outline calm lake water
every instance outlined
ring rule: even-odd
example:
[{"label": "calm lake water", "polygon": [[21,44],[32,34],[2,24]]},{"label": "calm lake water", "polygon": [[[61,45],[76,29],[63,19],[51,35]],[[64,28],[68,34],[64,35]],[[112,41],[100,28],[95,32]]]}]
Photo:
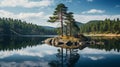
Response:
[{"label": "calm lake water", "polygon": [[100,37],[93,37],[93,40],[100,41],[104,42],[104,45],[93,45],[86,47],[82,49],[77,49],[70,54],[69,51],[66,55],[66,51],[67,50],[63,49],[63,53],[61,56],[60,52],[61,48],[59,47],[57,47],[51,46],[47,44],[43,44],[40,42],[44,40],[48,37],[0,37],[0,67],[120,67],[120,51],[119,53],[120,47],[120,38],[114,38],[108,37],[110,38]]}]

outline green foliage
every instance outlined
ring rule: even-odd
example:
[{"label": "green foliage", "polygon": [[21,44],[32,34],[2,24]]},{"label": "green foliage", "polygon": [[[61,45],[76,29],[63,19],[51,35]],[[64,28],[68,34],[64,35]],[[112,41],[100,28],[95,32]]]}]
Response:
[{"label": "green foliage", "polygon": [[13,31],[14,32],[18,33],[16,34],[29,35],[43,35],[46,34],[44,35],[52,34],[50,35],[55,34],[56,34],[55,30],[49,30],[44,28],[44,27],[36,25],[31,23],[27,23],[24,21],[18,20],[18,19],[4,18],[0,18],[0,35],[14,35]]},{"label": "green foliage", "polygon": [[60,5],[59,3],[55,9],[54,14],[53,12],[53,16],[49,17],[48,23],[49,22],[53,22],[51,23],[56,22],[60,21],[61,23],[61,34],[63,37],[63,21],[65,16],[67,12],[67,8],[64,4],[60,3]]},{"label": "green foliage", "polygon": [[91,21],[81,26],[80,27],[80,33],[111,33],[120,34],[120,21],[118,17],[117,20],[113,19],[115,20],[105,19],[104,21],[100,21],[94,20],[96,21]]},{"label": "green foliage", "polygon": [[[66,34],[70,34],[70,36],[75,33],[72,33],[80,30],[79,29],[79,28],[76,23],[72,12],[68,12],[66,15],[66,19],[65,17],[66,23],[65,21],[66,25],[66,29],[67,27],[66,31],[69,30],[69,33]],[[70,28],[67,28],[68,27]]]},{"label": "green foliage", "polygon": [[[76,25],[74,17],[72,12],[67,12],[68,9],[64,4],[60,3],[60,5],[59,3],[55,9],[54,14],[53,12],[53,16],[49,17],[48,23],[49,22],[53,22],[51,23],[57,22],[61,22],[61,29],[60,30],[62,31],[57,31],[57,33],[61,34],[63,37],[64,32],[66,35],[70,35],[70,36],[74,33],[72,32],[76,32],[73,30],[79,30],[79,27]],[[66,25],[64,25],[65,22]],[[59,30],[59,29],[58,28],[58,30]],[[64,29],[65,29],[65,30],[64,31]]]}]

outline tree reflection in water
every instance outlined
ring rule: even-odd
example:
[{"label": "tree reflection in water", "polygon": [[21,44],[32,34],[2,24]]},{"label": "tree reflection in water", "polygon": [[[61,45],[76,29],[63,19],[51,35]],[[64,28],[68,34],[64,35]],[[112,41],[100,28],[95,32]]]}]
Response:
[{"label": "tree reflection in water", "polygon": [[95,41],[99,41],[104,42],[104,45],[99,44],[101,45],[91,45],[88,47],[92,48],[101,49],[101,50],[105,49],[106,51],[110,51],[114,49],[114,51],[115,51],[119,52],[120,50],[120,37],[93,37],[91,38]]},{"label": "tree reflection in water", "polygon": [[41,43],[42,40],[47,39],[44,37],[45,38],[41,37],[24,37],[10,36],[4,36],[2,37],[1,35],[0,40],[0,51],[3,50],[1,51],[12,50],[18,50],[24,48],[26,48],[28,46],[33,47],[31,46],[35,46]]},{"label": "tree reflection in water", "polygon": [[[78,50],[84,49],[86,47],[90,45],[88,44],[84,44],[80,43],[82,44],[76,43],[75,45],[75,42],[71,43],[73,42],[69,43],[65,43],[67,44],[57,41],[55,43],[54,37],[53,39],[49,38],[45,40],[45,43],[51,46],[58,47],[59,47],[61,48],[57,50],[58,53],[56,55],[57,59],[55,60],[50,61],[49,64],[51,67],[74,67],[78,60],[79,60],[80,56],[78,53]],[[56,43],[58,44],[55,44]]]},{"label": "tree reflection in water", "polygon": [[[78,60],[79,60],[80,56],[77,52],[76,50],[80,49],[81,50],[85,48],[86,47],[91,48],[92,50],[92,48],[101,50],[110,51],[114,50],[115,51],[119,52],[120,50],[120,37],[115,37],[111,38],[107,37],[91,37],[91,41],[89,42],[93,42],[92,41],[96,43],[89,43],[88,41],[88,44],[86,43],[80,46],[76,47],[76,49],[74,48],[71,47],[73,46],[67,46],[66,44],[62,44],[60,43],[59,45],[59,43],[56,45],[51,43],[50,45],[49,43],[49,45],[57,47],[60,47],[62,49],[58,49],[58,52],[56,56],[58,59],[59,60],[54,60],[49,63],[50,66],[53,67],[74,67]],[[50,40],[49,42],[51,42]],[[64,52],[65,51],[67,52]]]},{"label": "tree reflection in water", "polygon": [[[62,47],[56,51],[58,51],[57,55],[56,53],[57,60],[54,60],[49,63],[50,66],[53,67],[74,67],[75,63],[77,63],[78,59],[79,61],[80,55],[79,53],[78,55],[78,49],[70,49],[72,48],[68,49],[70,48],[65,48]],[[64,51],[65,51],[65,52],[64,53]]]}]

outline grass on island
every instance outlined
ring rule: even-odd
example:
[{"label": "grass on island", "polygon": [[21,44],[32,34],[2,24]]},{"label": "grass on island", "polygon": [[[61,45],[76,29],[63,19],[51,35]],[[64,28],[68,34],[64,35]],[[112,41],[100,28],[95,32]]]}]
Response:
[{"label": "grass on island", "polygon": [[80,38],[76,38],[73,36],[69,36],[63,35],[65,36],[59,36],[62,40],[67,41],[75,42],[80,40],[78,39]]},{"label": "grass on island", "polygon": [[117,37],[115,36],[120,36],[120,34],[112,33],[82,33],[86,36],[109,36],[107,37],[111,36],[110,37],[112,36]]}]

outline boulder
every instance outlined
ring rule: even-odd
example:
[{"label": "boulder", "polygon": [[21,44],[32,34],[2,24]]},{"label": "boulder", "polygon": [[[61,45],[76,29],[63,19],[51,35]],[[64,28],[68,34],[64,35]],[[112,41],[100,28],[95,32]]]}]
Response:
[{"label": "boulder", "polygon": [[74,44],[70,41],[69,41],[65,43],[67,44],[65,45],[70,46]]},{"label": "boulder", "polygon": [[52,38],[49,38],[44,41],[47,45],[48,44],[52,45],[51,41],[52,43]]}]

